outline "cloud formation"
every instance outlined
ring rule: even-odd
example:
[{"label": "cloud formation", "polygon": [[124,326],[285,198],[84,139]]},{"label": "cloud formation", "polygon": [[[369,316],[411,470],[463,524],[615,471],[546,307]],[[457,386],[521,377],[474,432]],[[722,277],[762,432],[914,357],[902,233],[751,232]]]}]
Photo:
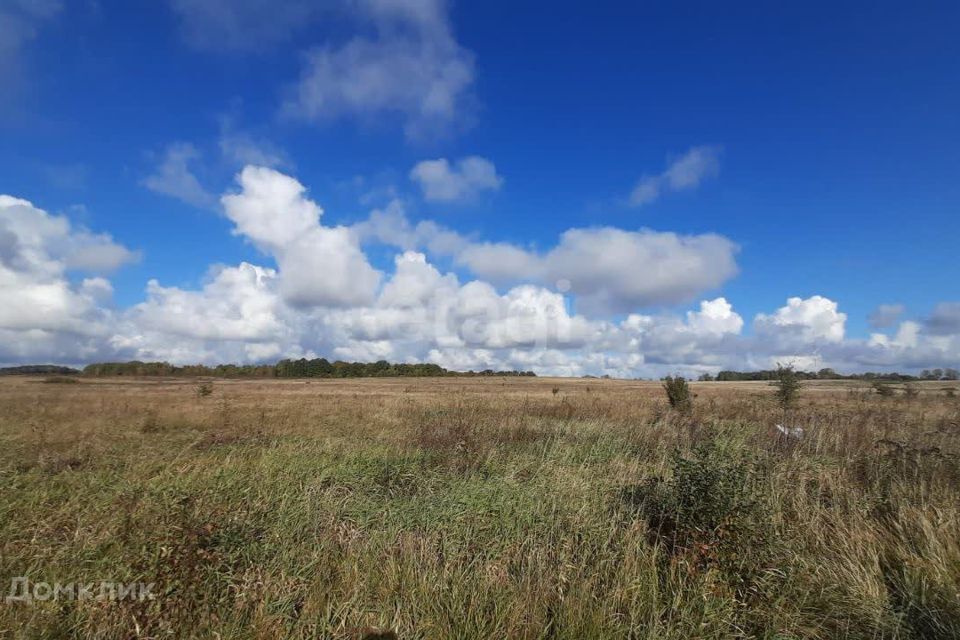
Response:
[{"label": "cloud formation", "polygon": [[[559,375],[607,374],[626,377],[772,367],[777,362],[793,362],[804,368],[832,367],[838,370],[911,369],[953,366],[960,357],[960,303],[944,302],[921,322],[906,321],[866,339],[848,338],[845,315],[838,302],[819,295],[787,298],[784,305],[746,321],[726,297],[701,297],[736,273],[735,244],[717,235],[686,236],[649,230],[633,231],[611,228],[568,230],[545,252],[510,245],[478,242],[430,221],[410,222],[396,201],[352,227],[325,224],[325,214],[297,179],[271,168],[248,166],[236,176],[236,188],[221,197],[223,211],[236,233],[261,251],[267,264],[213,265],[200,288],[185,288],[149,280],[143,302],[122,310],[114,308],[109,273],[137,257],[106,234],[90,232],[16,197],[0,197],[0,362],[49,361],[71,363],[111,359],[167,360],[173,362],[259,362],[299,356],[355,360],[430,361],[454,369],[514,368]],[[391,269],[376,270],[363,249],[368,244],[399,247]],[[699,303],[684,312],[661,310],[682,296]],[[464,267],[466,273],[441,270],[434,258]]]},{"label": "cloud formation", "polygon": [[473,200],[483,191],[497,191],[502,186],[503,178],[499,176],[493,163],[487,159],[477,156],[469,156],[458,160],[452,164],[445,158],[421,161],[414,166],[409,175],[410,179],[418,184],[425,200],[433,202],[461,202]]},{"label": "cloud formation", "polygon": [[348,118],[366,125],[379,125],[385,120],[398,121],[408,139],[428,139],[447,135],[471,124],[473,109],[474,56],[454,38],[445,0],[336,0],[321,3],[302,0],[289,0],[277,3],[266,0],[170,0],[170,7],[179,19],[183,38],[192,48],[223,53],[262,52],[291,39],[308,26],[322,22],[328,26],[323,41],[316,42],[302,54],[302,68],[299,81],[290,86],[280,112],[293,119],[318,124]]},{"label": "cloud formation", "polygon": [[217,143],[221,157],[232,166],[241,167],[249,165],[264,166],[274,168],[293,165],[285,151],[269,141],[237,128],[231,118],[225,118],[221,123],[220,135]]},{"label": "cloud formation", "polygon": [[190,143],[178,142],[168,146],[163,153],[159,163],[154,172],[142,180],[142,185],[152,191],[181,201],[196,208],[208,209],[216,205],[216,198],[202,186],[192,167],[193,163],[200,158],[200,153],[196,147]]},{"label": "cloud formation", "polygon": [[687,302],[702,292],[716,288],[738,273],[735,257],[739,248],[727,238],[713,234],[687,236],[650,230],[628,231],[609,227],[570,229],[562,234],[557,245],[545,253],[532,252],[509,244],[471,244],[456,256],[457,260],[479,276],[497,283],[525,280],[555,285],[559,283],[577,297],[578,304],[587,312],[621,312],[649,306]]},{"label": "cloud formation", "polygon": [[75,227],[65,217],[52,215],[23,199],[0,194],[0,361],[19,361],[38,357],[72,359],[97,352],[112,328],[112,314],[109,307],[113,286],[102,276],[139,258],[137,254],[114,242],[110,236]]},{"label": "cloud formation", "polygon": [[868,318],[869,325],[876,329],[888,328],[894,326],[905,311],[904,305],[900,304],[879,304],[871,313]]},{"label": "cloud formation", "polygon": [[317,17],[319,4],[310,0],[286,0],[279,2],[268,0],[170,0],[170,6],[180,20],[182,36],[189,45],[200,50],[229,52],[246,51],[261,51],[288,39],[295,32]]},{"label": "cloud formation", "polygon": [[5,103],[18,92],[25,78],[22,67],[24,50],[37,36],[43,25],[53,19],[61,12],[63,5],[61,0],[7,0],[0,4],[0,84],[3,88],[0,92],[0,107],[6,106]]},{"label": "cloud formation", "polygon": [[699,146],[692,148],[682,155],[670,162],[667,168],[660,174],[642,176],[630,194],[629,202],[632,206],[639,207],[655,202],[663,193],[696,189],[704,179],[716,176],[719,172],[719,164],[720,148],[713,146]]},{"label": "cloud formation", "polygon": [[934,335],[941,336],[948,336],[960,333],[960,302],[944,302],[937,305],[932,314],[925,320],[925,327],[928,332]]},{"label": "cloud formation", "polygon": [[354,4],[358,20],[372,25],[374,35],[357,35],[341,45],[322,45],[307,52],[300,80],[293,88],[282,110],[289,116],[306,121],[326,122],[341,118],[352,118],[369,125],[388,116],[399,120],[407,137],[413,139],[431,138],[449,133],[469,122],[472,99],[471,89],[474,77],[473,55],[455,41],[443,0],[363,0]]},{"label": "cloud formation", "polygon": [[269,168],[248,166],[236,177],[241,189],[238,193],[225,195],[221,200],[226,216],[237,225],[233,233],[246,237],[263,252],[273,256],[279,267],[281,292],[287,302],[299,307],[360,305],[372,300],[382,275],[370,265],[362,251],[355,235],[346,227],[327,227],[320,224],[321,208],[305,196],[305,188],[295,179]]},{"label": "cloud formation", "polygon": [[839,312],[837,302],[818,295],[805,299],[795,297],[789,298],[786,305],[781,307],[771,314],[759,314],[754,322],[754,329],[759,335],[768,336],[784,343],[807,344],[814,344],[818,342],[837,343],[843,340],[845,331],[846,314]]}]

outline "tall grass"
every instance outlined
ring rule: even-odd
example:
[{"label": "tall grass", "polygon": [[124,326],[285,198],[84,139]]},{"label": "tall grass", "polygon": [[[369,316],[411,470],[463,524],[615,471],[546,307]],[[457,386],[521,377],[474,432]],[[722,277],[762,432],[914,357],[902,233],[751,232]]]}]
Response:
[{"label": "tall grass", "polygon": [[788,446],[772,429],[783,413],[767,385],[691,383],[699,398],[689,417],[670,410],[658,384],[514,379],[489,381],[429,380],[217,382],[215,396],[198,401],[195,382],[96,381],[78,385],[46,385],[20,381],[0,384],[0,583],[5,592],[15,575],[46,582],[137,581],[157,583],[155,600],[0,603],[0,637],[199,638],[358,638],[395,633],[398,638],[960,638],[960,403],[923,383],[917,396],[885,398],[836,383],[807,386],[790,414],[805,436]]}]

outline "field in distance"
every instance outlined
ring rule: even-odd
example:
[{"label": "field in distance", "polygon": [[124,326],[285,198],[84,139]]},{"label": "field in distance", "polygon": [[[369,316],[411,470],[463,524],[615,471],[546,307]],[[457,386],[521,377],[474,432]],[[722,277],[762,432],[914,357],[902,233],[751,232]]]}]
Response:
[{"label": "field in distance", "polygon": [[[0,380],[0,637],[188,638],[960,638],[960,383],[935,381],[891,386],[883,394],[862,381],[805,381],[795,406],[780,408],[768,382],[691,383],[692,411],[672,410],[660,383],[590,379],[510,378],[428,378],[280,380],[80,379],[75,383],[13,376]],[[100,589],[101,584],[152,584],[148,599]],[[95,598],[53,587],[94,583]]]}]

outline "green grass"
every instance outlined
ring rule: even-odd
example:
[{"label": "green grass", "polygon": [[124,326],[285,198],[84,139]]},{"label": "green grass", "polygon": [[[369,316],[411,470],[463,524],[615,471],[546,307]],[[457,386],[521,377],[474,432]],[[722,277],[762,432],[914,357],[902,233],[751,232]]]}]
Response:
[{"label": "green grass", "polygon": [[[42,582],[139,581],[156,583],[156,600],[101,602],[67,600],[0,604],[0,637],[363,638],[367,627],[393,630],[401,638],[951,638],[960,636],[960,471],[956,461],[955,406],[941,398],[860,404],[844,395],[800,409],[812,435],[800,445],[778,442],[769,432],[768,417],[781,413],[771,401],[727,391],[688,419],[647,400],[625,415],[619,400],[594,392],[569,400],[575,410],[555,415],[549,386],[541,399],[436,395],[414,402],[402,396],[321,397],[235,395],[223,400],[197,399],[191,387],[140,397],[73,384],[67,392],[43,388],[44,403],[12,395],[0,399],[10,410],[0,424],[0,579],[25,575]],[[880,414],[887,418],[874,437],[867,423]],[[102,393],[97,413],[74,411],[93,402]],[[904,445],[876,445],[881,436]],[[654,494],[633,490],[656,485]],[[934,421],[944,432],[929,433]]]}]

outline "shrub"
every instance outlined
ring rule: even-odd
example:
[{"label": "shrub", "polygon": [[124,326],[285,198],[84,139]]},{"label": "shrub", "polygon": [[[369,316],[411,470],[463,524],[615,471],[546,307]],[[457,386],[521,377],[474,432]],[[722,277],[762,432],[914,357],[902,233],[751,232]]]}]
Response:
[{"label": "shrub", "polygon": [[876,393],[882,397],[893,397],[895,394],[894,388],[887,382],[881,381],[875,381],[872,386]]},{"label": "shrub", "polygon": [[689,413],[692,409],[692,400],[688,384],[684,377],[679,376],[675,377],[667,376],[664,380],[663,387],[667,395],[670,406],[675,409],[683,413]]},{"label": "shrub", "polygon": [[690,458],[674,453],[672,460],[672,475],[668,479],[652,478],[623,492],[624,500],[645,518],[652,543],[659,544],[670,557],[682,557],[696,570],[718,569],[742,599],[756,592],[756,584],[772,565],[770,515],[762,493],[764,473],[757,463],[738,457],[718,447],[714,437],[695,445]]},{"label": "shrub", "polygon": [[919,395],[920,392],[917,384],[912,382],[907,382],[904,386],[904,391],[907,398],[912,399],[916,399]]},{"label": "shrub", "polygon": [[776,383],[777,387],[776,396],[778,402],[783,409],[787,410],[795,404],[800,392],[800,381],[794,369],[793,365],[782,365],[778,363],[776,374]]},{"label": "shrub", "polygon": [[212,395],[213,391],[213,382],[202,382],[196,386],[195,390],[197,397],[202,398]]},{"label": "shrub", "polygon": [[80,383],[78,379],[74,377],[65,376],[59,375],[46,377],[43,381],[44,383],[53,384],[75,384]]}]

